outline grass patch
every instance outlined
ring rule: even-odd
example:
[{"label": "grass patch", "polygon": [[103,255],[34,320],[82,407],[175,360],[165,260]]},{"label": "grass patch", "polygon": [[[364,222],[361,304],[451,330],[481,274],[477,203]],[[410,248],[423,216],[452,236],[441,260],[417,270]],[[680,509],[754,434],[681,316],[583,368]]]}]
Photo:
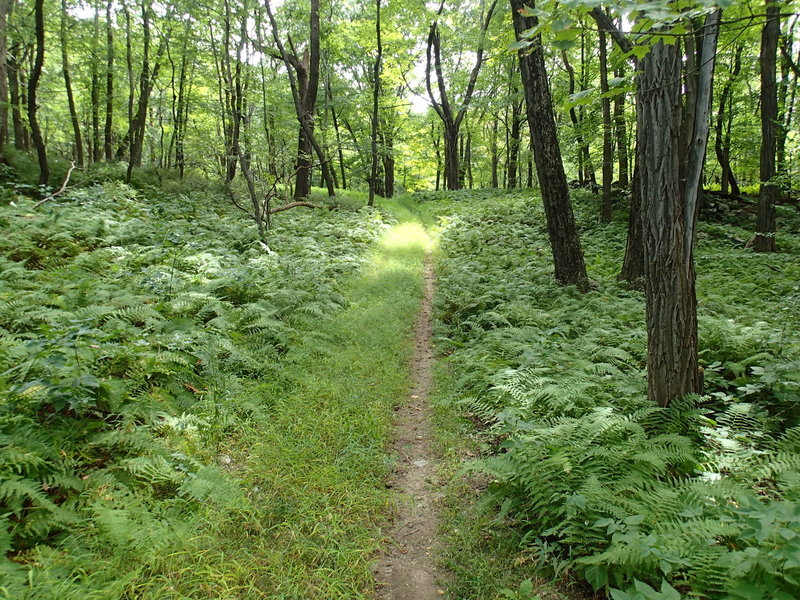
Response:
[{"label": "grass patch", "polygon": [[[313,323],[313,337],[289,351],[283,363],[290,389],[275,393],[273,412],[265,419],[250,423],[223,448],[249,497],[248,509],[239,513],[211,513],[204,532],[154,567],[163,579],[144,577],[149,583],[140,593],[144,598],[249,597],[302,598],[368,598],[373,588],[372,556],[382,542],[378,525],[388,510],[391,497],[382,484],[389,468],[385,451],[395,406],[407,393],[411,329],[421,295],[421,273],[426,235],[419,226],[405,225],[389,229],[363,270],[344,288],[349,308]],[[206,567],[200,574],[189,567],[201,560]]]}]

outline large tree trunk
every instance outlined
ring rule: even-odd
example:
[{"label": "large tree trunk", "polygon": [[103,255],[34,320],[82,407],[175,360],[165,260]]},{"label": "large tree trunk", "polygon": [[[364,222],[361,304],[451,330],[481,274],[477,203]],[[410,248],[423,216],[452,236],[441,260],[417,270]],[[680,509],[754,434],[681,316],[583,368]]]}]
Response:
[{"label": "large tree trunk", "polygon": [[38,85],[42,72],[44,62],[45,40],[44,17],[44,0],[35,0],[34,10],[35,14],[35,25],[36,51],[33,66],[28,84],[28,116],[33,142],[38,156],[39,172],[38,185],[47,185],[49,178],[49,169],[45,146],[37,118],[37,97]]},{"label": "large tree trunk", "polygon": [[[519,51],[520,66],[536,167],[541,190],[554,262],[556,279],[562,284],[573,284],[583,291],[588,290],[589,284],[579,238],[569,197],[558,140],[540,35],[532,39],[532,48]],[[514,27],[518,39],[522,39],[522,34],[537,24],[537,19],[523,16],[519,11],[524,10],[524,0],[511,0]]]},{"label": "large tree trunk", "polygon": [[772,180],[776,173],[776,121],[778,116],[776,76],[776,55],[780,31],[779,16],[780,7],[776,0],[765,0],[767,19],[762,31],[760,56],[761,80],[761,114],[760,187],[756,234],[753,244],[754,250],[758,252],[777,252],[777,245],[775,239],[776,226],[775,205],[780,190]]},{"label": "large tree trunk", "polygon": [[686,252],[683,192],[680,177],[680,158],[682,150],[681,54],[678,44],[668,45],[658,42],[640,63],[638,102],[638,128],[640,132],[641,164],[637,166],[641,180],[648,342],[648,396],[656,405],[665,406],[685,394],[701,392],[702,383],[698,370],[695,277],[691,251]]},{"label": "large tree trunk", "polygon": [[73,93],[68,55],[67,24],[68,15],[66,0],[62,0],[61,5],[60,40],[61,46],[62,68],[66,91],[71,122],[74,136],[76,163],[78,167],[83,167],[84,163],[84,151],[80,128],[80,124]]}]

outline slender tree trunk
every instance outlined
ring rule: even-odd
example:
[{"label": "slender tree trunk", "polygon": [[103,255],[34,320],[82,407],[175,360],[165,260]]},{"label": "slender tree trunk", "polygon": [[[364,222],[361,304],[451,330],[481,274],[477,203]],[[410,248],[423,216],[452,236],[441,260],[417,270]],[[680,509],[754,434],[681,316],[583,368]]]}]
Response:
[{"label": "slender tree trunk", "polygon": [[395,173],[394,143],[394,134],[391,126],[387,126],[382,138],[383,144],[383,151],[382,155],[384,174],[384,196],[391,199],[394,195]]},{"label": "slender tree trunk", "polygon": [[466,175],[469,190],[474,188],[474,181],[472,167],[472,141],[471,132],[468,130],[467,135],[465,153]]},{"label": "slender tree trunk", "polygon": [[775,239],[776,225],[775,206],[779,193],[779,188],[772,180],[776,173],[776,121],[778,117],[776,78],[776,57],[780,26],[779,18],[780,6],[776,0],[765,0],[767,19],[762,31],[760,56],[761,78],[761,115],[760,188],[756,232],[753,244],[754,250],[758,252],[777,252],[777,245]]},{"label": "slender tree trunk", "polygon": [[29,149],[27,132],[23,121],[22,114],[23,110],[27,110],[24,91],[25,85],[21,74],[20,53],[20,43],[18,42],[12,46],[8,55],[9,61],[9,88],[14,136],[14,146],[17,150],[26,151]]},{"label": "slender tree trunk", "polygon": [[113,160],[112,135],[113,118],[114,66],[113,14],[112,12],[113,0],[108,0],[106,6],[106,92],[105,96],[106,104],[104,132],[104,154],[107,161]]},{"label": "slender tree trunk", "polygon": [[45,146],[37,116],[38,109],[37,100],[38,83],[41,77],[44,60],[45,47],[44,8],[44,0],[35,0],[34,7],[36,50],[33,66],[28,84],[28,99],[27,108],[29,124],[31,129],[32,139],[38,156],[39,172],[38,185],[47,185],[49,178],[49,169]]},{"label": "slender tree trunk", "polygon": [[335,196],[335,189],[328,165],[328,161],[314,135],[314,109],[316,102],[320,71],[320,41],[319,0],[311,0],[310,11],[310,49],[301,62],[297,56],[288,54],[281,40],[279,29],[268,0],[264,2],[272,29],[273,38],[280,51],[280,57],[286,66],[296,112],[300,127],[298,142],[298,157],[296,174],[295,199],[306,198],[310,194],[311,172],[311,151],[315,151],[320,161],[320,166],[330,197]]},{"label": "slender tree trunk", "polygon": [[[611,102],[609,97],[603,97],[601,101],[602,105],[603,127],[602,191],[601,204],[601,221],[608,224],[611,220],[613,207],[612,198],[613,161],[612,138]],[[605,96],[609,90],[608,78],[607,45],[605,32],[601,30],[599,34],[599,55],[600,83],[601,93]]]},{"label": "slender tree trunk", "polygon": [[498,132],[497,119],[492,119],[491,142],[491,187],[496,189],[498,187],[498,167],[499,161],[497,139]]},{"label": "slender tree trunk", "polygon": [[[588,290],[589,284],[579,238],[569,197],[567,183],[563,168],[545,65],[544,54],[540,35],[532,38],[533,48],[519,51],[520,67],[537,172],[542,194],[555,268],[555,277],[560,283],[577,285],[580,290]],[[514,27],[518,40],[526,30],[536,27],[537,19],[523,16],[520,12],[524,7],[524,0],[511,0]]]},{"label": "slender tree trunk", "polygon": [[[582,131],[582,120],[574,107],[570,107],[569,113],[575,134],[575,138],[578,150],[578,179],[582,185],[594,181],[594,172],[589,151],[589,144],[584,138]],[[576,90],[575,71],[568,58],[567,52],[562,50],[561,57],[568,74],[569,90],[569,95],[572,96]]]},{"label": "slender tree trunk", "polygon": [[[520,145],[521,133],[521,127],[524,119],[521,114],[522,108],[521,103],[513,102],[511,108],[510,121],[511,119],[511,125],[509,137],[509,145],[508,176],[507,185],[508,189],[516,189],[518,182],[518,169]],[[519,90],[512,90],[512,93]]]},{"label": "slender tree trunk", "polygon": [[[628,188],[629,184],[629,165],[627,131],[625,112],[625,93],[620,93],[615,96],[614,101],[614,117],[619,176],[618,178],[620,186],[624,189]],[[625,75],[622,67],[616,71],[615,76],[621,78]]]},{"label": "slender tree trunk", "polygon": [[641,179],[639,173],[640,160],[637,160],[633,173],[626,246],[623,264],[619,278],[627,282],[632,289],[644,290],[645,265],[643,241],[642,218],[642,200]]},{"label": "slender tree trunk", "polygon": [[[440,4],[436,20],[431,24],[427,40],[426,63],[426,87],[433,107],[443,124],[445,141],[444,146],[444,164],[445,186],[450,190],[460,189],[463,177],[459,162],[458,140],[460,127],[472,98],[479,73],[483,64],[486,34],[497,4],[497,0],[493,0],[481,22],[480,34],[476,52],[476,61],[470,74],[469,79],[458,110],[454,112],[449,100],[444,77],[441,56],[441,41],[438,20],[444,8],[444,1]],[[438,98],[434,95],[431,78],[432,67],[435,73],[438,92]]]},{"label": "slender tree trunk", "polygon": [[102,159],[103,146],[101,142],[100,129],[100,101],[99,44],[99,12],[96,5],[94,9],[93,26],[93,35],[91,45],[91,86],[90,90],[91,110],[91,132],[92,162],[98,162]]},{"label": "slender tree trunk", "polygon": [[8,20],[11,14],[13,3],[14,0],[0,0],[0,159],[3,155],[3,149],[9,140],[8,115],[9,98],[8,79],[7,61],[8,37]]},{"label": "slender tree trunk", "polygon": [[66,0],[61,0],[60,37],[62,66],[69,111],[74,136],[76,163],[78,167],[83,167],[84,163],[84,152],[80,128],[80,124],[73,93],[68,55],[67,22],[68,16]]},{"label": "slender tree trunk", "polygon": [[342,186],[342,189],[347,190],[347,182],[345,170],[345,163],[344,159],[343,148],[337,115],[335,108],[332,101],[332,95],[330,87],[330,81],[329,78],[326,82],[326,87],[329,101],[331,108],[331,116],[335,134]]},{"label": "slender tree trunk", "polygon": [[730,106],[732,102],[732,87],[741,70],[741,58],[743,46],[736,46],[732,69],[729,76],[720,94],[719,107],[715,122],[715,154],[721,169],[721,191],[726,194],[730,185],[732,193],[738,196],[740,192],[739,187],[730,164],[730,141],[726,133],[725,125],[726,117],[731,118]]},{"label": "slender tree trunk", "polygon": [[378,178],[378,166],[380,158],[378,154],[378,127],[379,111],[381,63],[383,50],[381,38],[381,0],[375,0],[376,12],[376,41],[377,53],[374,65],[373,78],[373,102],[371,140],[371,151],[372,157],[370,183],[368,206],[374,206],[375,190]]}]

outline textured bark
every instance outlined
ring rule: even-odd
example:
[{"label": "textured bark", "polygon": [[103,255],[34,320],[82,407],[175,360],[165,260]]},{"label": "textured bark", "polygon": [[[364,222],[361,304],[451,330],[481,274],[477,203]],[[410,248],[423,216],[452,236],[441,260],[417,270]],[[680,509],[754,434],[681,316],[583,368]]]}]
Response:
[{"label": "textured bark", "polygon": [[[528,120],[533,147],[537,173],[540,185],[554,261],[556,280],[563,284],[573,284],[583,291],[588,290],[589,285],[579,238],[569,197],[553,112],[552,98],[549,90],[543,50],[540,35],[532,39],[532,48],[518,52]],[[525,31],[536,26],[536,19],[523,16],[520,12],[524,7],[524,0],[511,0],[514,27],[518,40]]]},{"label": "textured bark", "polygon": [[680,154],[682,150],[681,54],[677,45],[666,45],[659,41],[642,61],[639,75],[638,112],[642,163],[638,165],[642,192],[642,217],[645,264],[645,287],[648,339],[648,396],[656,405],[665,406],[685,394],[701,392],[702,385],[697,362],[697,329],[694,267],[691,252],[686,253],[684,211],[680,174]]},{"label": "textured bark", "polygon": [[36,52],[30,78],[28,82],[28,102],[27,107],[28,117],[33,143],[37,153],[39,169],[38,185],[47,185],[49,178],[49,169],[45,145],[38,122],[37,115],[38,110],[37,99],[38,84],[41,77],[44,62],[45,46],[44,11],[44,0],[35,0],[34,10],[35,26]]},{"label": "textured bark", "polygon": [[754,250],[758,252],[777,252],[777,245],[775,239],[776,225],[775,206],[779,193],[779,187],[771,181],[776,173],[776,123],[778,116],[776,75],[776,56],[780,32],[779,15],[780,8],[776,0],[765,0],[767,19],[762,31],[760,57],[761,77],[761,113],[760,188],[756,232],[753,244]]},{"label": "textured bark", "polygon": [[84,152],[79,119],[73,93],[68,55],[67,24],[68,17],[66,0],[61,1],[60,36],[62,67],[64,80],[67,97],[71,123],[74,137],[76,162],[78,167],[83,167],[84,163]]}]

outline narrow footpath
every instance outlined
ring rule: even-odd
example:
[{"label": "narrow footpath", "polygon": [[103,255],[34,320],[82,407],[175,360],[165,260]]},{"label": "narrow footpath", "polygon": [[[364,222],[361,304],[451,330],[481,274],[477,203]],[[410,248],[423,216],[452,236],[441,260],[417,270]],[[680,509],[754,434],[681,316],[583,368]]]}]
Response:
[{"label": "narrow footpath", "polygon": [[426,254],[422,306],[414,327],[415,346],[410,370],[412,383],[410,397],[397,411],[393,447],[397,462],[389,484],[397,495],[397,511],[389,535],[390,541],[379,557],[375,570],[378,600],[428,600],[442,598],[444,591],[440,583],[441,574],[435,565],[435,556],[438,522],[438,503],[443,496],[437,478],[436,457],[433,449],[431,421],[432,411],[429,402],[433,379],[432,372],[434,358],[432,344],[432,301],[435,283],[430,254]]}]

